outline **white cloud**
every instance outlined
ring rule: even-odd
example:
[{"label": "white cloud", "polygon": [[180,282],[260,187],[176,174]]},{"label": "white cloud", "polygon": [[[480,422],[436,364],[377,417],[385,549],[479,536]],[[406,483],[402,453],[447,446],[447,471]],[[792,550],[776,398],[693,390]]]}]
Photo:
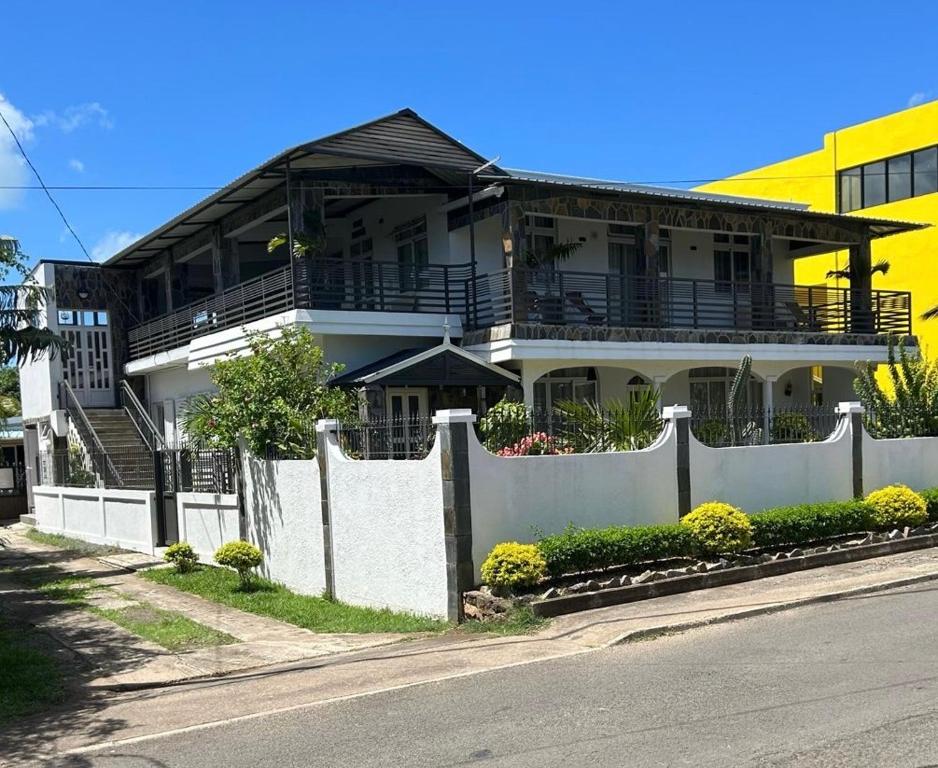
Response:
[{"label": "white cloud", "polygon": [[91,250],[91,256],[97,262],[102,262],[119,252],[140,238],[143,234],[122,230],[108,230],[104,234],[93,246]]},{"label": "white cloud", "polygon": [[82,161],[78,159],[73,158],[68,161],[68,167],[72,170],[78,173],[83,173],[85,169],[85,165]]},{"label": "white cloud", "polygon": [[923,91],[919,91],[914,93],[908,98],[907,105],[909,107],[913,107],[919,105],[923,103],[929,98],[929,94]]},{"label": "white cloud", "polygon": [[94,124],[101,128],[108,129],[113,128],[113,121],[110,117],[108,111],[98,102],[90,102],[67,107],[61,112],[47,110],[33,117],[33,123],[38,127],[55,127],[65,133],[69,133],[86,124]]},{"label": "white cloud", "polygon": [[[29,180],[28,169],[13,139],[5,125],[0,124],[0,187],[24,185]],[[0,92],[0,111],[21,142],[27,145],[34,137],[34,124],[26,115],[12,104]],[[0,189],[0,210],[13,207],[17,204],[22,195],[22,190]]]}]

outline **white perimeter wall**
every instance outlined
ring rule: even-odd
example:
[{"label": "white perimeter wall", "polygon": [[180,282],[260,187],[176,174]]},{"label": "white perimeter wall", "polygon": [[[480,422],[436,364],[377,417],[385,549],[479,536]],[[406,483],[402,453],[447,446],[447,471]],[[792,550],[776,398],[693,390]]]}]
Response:
[{"label": "white perimeter wall", "polygon": [[756,512],[772,507],[852,498],[852,451],[849,424],[843,420],[828,440],[824,442],[726,448],[711,448],[702,444],[691,434],[690,443],[691,507],[707,501],[716,500],[730,503],[749,513]]},{"label": "white perimeter wall", "polygon": [[866,493],[890,484],[901,483],[917,490],[938,486],[938,437],[907,438],[899,439],[873,439],[863,430],[863,486]]},{"label": "white perimeter wall", "polygon": [[320,476],[317,460],[292,460],[270,461],[259,459],[242,450],[247,538],[261,549],[265,559],[260,571],[264,576],[302,594],[319,595],[326,590],[321,499]]},{"label": "white perimeter wall", "polygon": [[328,464],[335,590],[335,598],[352,604],[388,608],[443,618],[447,617],[447,588],[440,450],[437,442],[426,458],[419,461],[356,461],[347,459],[338,447],[334,434],[329,434]]},{"label": "white perimeter wall", "polygon": [[36,525],[40,531],[65,535],[94,543],[119,547],[125,549],[153,554],[157,535],[154,492],[150,491],[128,490],[112,490],[97,488],[75,488],[51,486],[34,486]]},{"label": "white perimeter wall", "polygon": [[495,544],[509,540],[534,541],[536,529],[546,534],[558,533],[571,522],[580,527],[674,523],[678,521],[676,466],[676,439],[673,426],[669,423],[655,445],[641,451],[557,456],[499,457],[488,452],[479,442],[473,429],[469,429],[470,482],[473,540],[473,561],[477,578],[481,563]]},{"label": "white perimeter wall", "polygon": [[236,494],[220,494],[193,492],[178,492],[176,496],[176,505],[179,541],[188,541],[203,562],[212,563],[215,550],[222,544],[240,538],[238,498]]}]

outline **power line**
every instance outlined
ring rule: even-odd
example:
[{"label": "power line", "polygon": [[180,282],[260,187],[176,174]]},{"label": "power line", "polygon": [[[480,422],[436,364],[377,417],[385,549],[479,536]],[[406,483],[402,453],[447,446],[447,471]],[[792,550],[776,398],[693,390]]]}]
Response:
[{"label": "power line", "polygon": [[84,254],[90,262],[95,263],[93,259],[80,238],[69,222],[61,208],[45,184],[37,169],[31,161],[18,137],[4,115],[2,110],[0,110],[0,118],[6,127],[13,139],[20,153],[31,170],[38,180],[40,187],[45,193],[51,203],[58,213],[64,224],[76,241]]}]

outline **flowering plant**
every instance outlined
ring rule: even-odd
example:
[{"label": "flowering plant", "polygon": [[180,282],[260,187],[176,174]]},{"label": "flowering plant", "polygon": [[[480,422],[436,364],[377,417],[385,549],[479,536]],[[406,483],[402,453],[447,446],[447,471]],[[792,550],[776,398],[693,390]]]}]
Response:
[{"label": "flowering plant", "polygon": [[523,438],[513,445],[504,447],[498,451],[497,455],[504,457],[514,457],[534,455],[559,455],[572,453],[572,448],[564,445],[556,438],[543,432],[536,432]]}]

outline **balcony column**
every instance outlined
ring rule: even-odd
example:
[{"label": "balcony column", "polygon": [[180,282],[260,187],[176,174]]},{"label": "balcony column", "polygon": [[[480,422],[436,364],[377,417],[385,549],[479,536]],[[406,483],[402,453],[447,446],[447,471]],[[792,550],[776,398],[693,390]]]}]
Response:
[{"label": "balcony column", "polygon": [[528,318],[528,308],[526,304],[527,292],[527,277],[524,259],[525,238],[524,211],[520,205],[509,203],[502,211],[502,243],[505,268],[508,272],[508,289],[510,302],[510,322],[526,322]]},{"label": "balcony column", "polygon": [[240,282],[238,244],[235,239],[223,237],[220,226],[216,226],[213,231],[212,252],[213,285],[215,293],[220,293],[226,289]]},{"label": "balcony column", "polygon": [[307,245],[305,253],[298,259],[293,259],[294,267],[294,287],[298,307],[311,308],[316,294],[326,287],[323,275],[314,275],[314,262],[324,253],[326,246],[324,202],[324,192],[320,189],[311,189],[290,183],[288,178],[288,191],[289,247],[295,250],[297,240]]},{"label": "balcony column", "polygon": [[659,223],[655,220],[651,220],[638,228],[637,244],[641,248],[644,259],[644,267],[645,289],[641,292],[647,301],[646,314],[641,311],[639,316],[652,327],[661,327],[661,299],[660,282],[661,272],[659,260],[659,246],[660,230]]},{"label": "balcony column", "polygon": [[666,374],[655,374],[652,378],[654,388],[658,395],[658,411],[660,415],[663,411],[664,406],[663,395],[663,389],[670,376]]},{"label": "balcony column", "polygon": [[848,332],[857,333],[875,333],[872,308],[871,271],[872,266],[871,249],[871,242],[868,234],[863,234],[859,242],[849,246],[850,274],[850,319]]},{"label": "balcony column", "polygon": [[774,325],[774,292],[772,286],[774,279],[774,258],[772,236],[772,231],[768,226],[762,226],[752,239],[752,263],[754,280],[757,284],[752,293],[752,325],[754,329],[772,329]]}]

